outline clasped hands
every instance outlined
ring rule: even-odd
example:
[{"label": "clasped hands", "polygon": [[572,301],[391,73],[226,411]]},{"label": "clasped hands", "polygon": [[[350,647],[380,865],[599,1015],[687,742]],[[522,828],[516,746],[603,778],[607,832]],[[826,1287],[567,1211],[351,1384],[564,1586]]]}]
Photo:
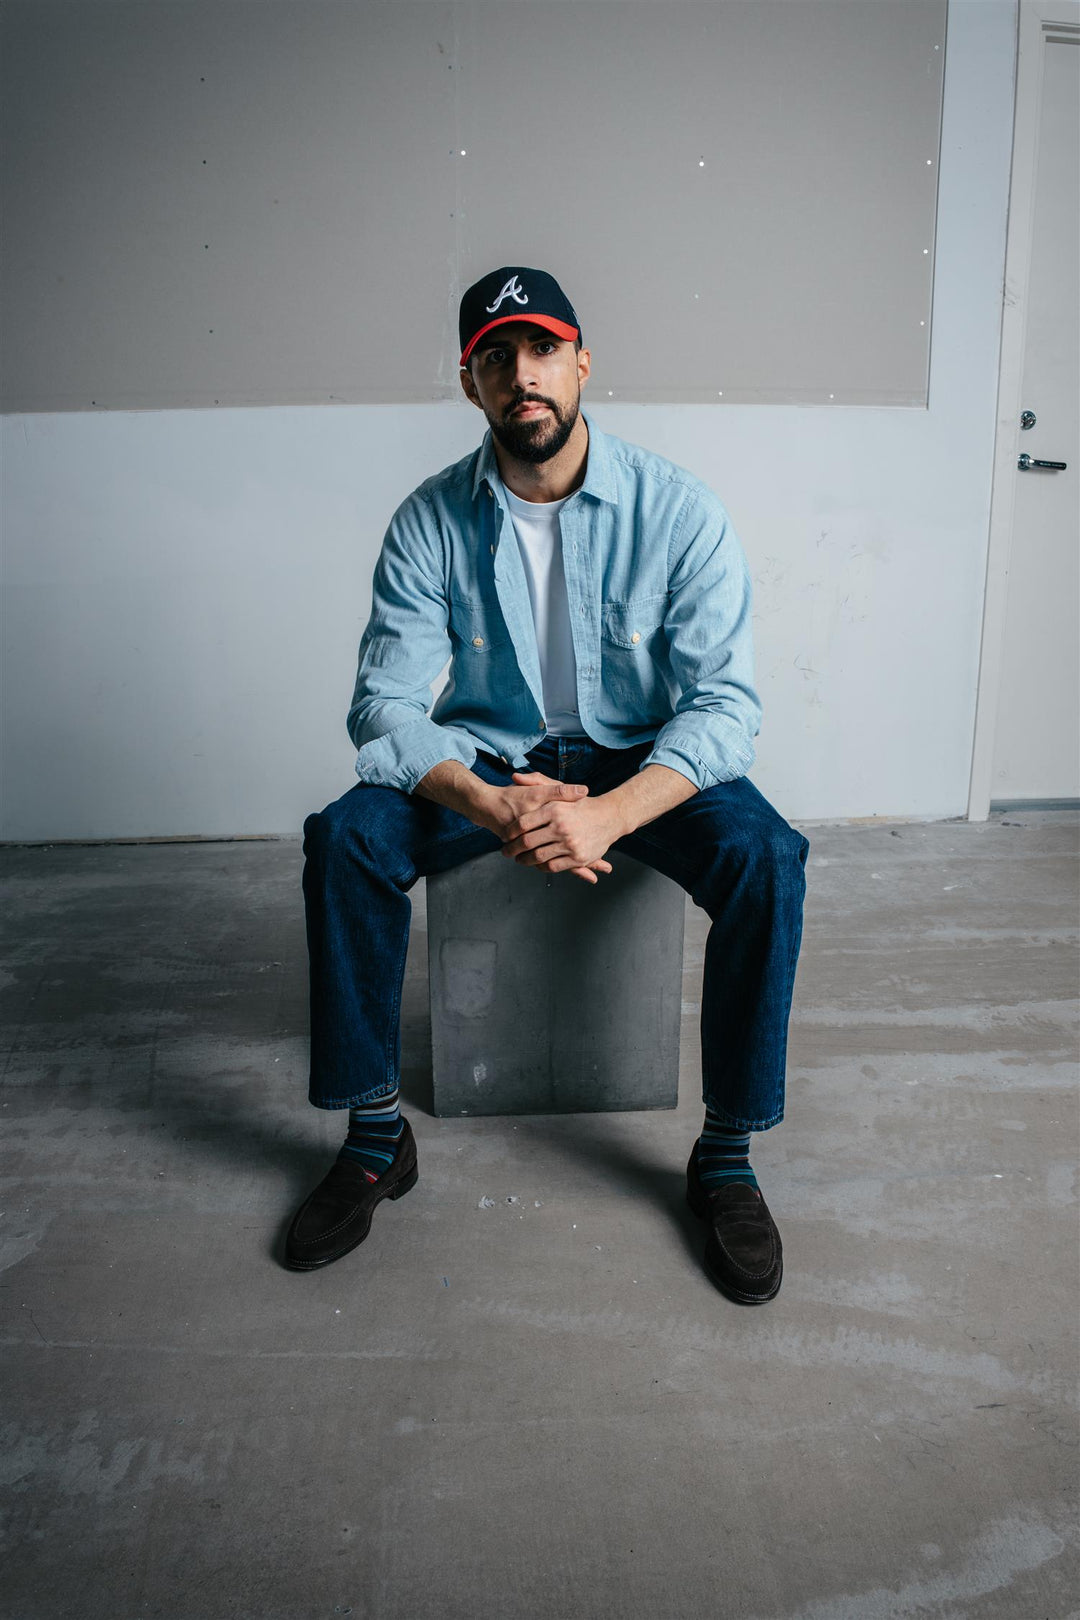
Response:
[{"label": "clasped hands", "polygon": [[604,857],[612,844],[626,831],[607,795],[590,797],[587,785],[563,783],[537,772],[513,772],[512,785],[495,789],[492,806],[495,829],[503,840],[503,854],[521,864],[553,873],[568,872],[594,885],[600,873],[610,874],[612,866]]}]

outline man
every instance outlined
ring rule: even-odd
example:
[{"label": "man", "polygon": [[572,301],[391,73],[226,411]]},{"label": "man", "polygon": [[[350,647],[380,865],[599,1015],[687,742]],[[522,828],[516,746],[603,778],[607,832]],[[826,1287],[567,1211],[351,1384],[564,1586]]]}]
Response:
[{"label": "man", "polygon": [[[399,1109],[400,1000],[411,908],[406,892],[418,878],[497,849],[526,866],[596,885],[612,869],[606,855],[615,847],[674,878],[713,919],[705,956],[701,1030],[705,1124],[688,1162],[688,1201],[707,1224],[705,1269],[726,1296],[747,1304],[773,1299],[782,1281],[782,1243],[749,1163],[749,1135],[782,1119],[787,1025],[801,932],[806,843],[746,780],[761,712],[752,684],[749,575],[741,547],[721,504],[696,478],[665,460],[599,431],[578,409],[591,364],[574,309],[550,274],[513,265],[483,276],[460,301],[461,385],[490,427],[480,450],[422,484],[395,513],[379,557],[349,723],[360,784],[304,824],[312,1021],[310,1099],[316,1106],[351,1110],[347,1139],[330,1173],[296,1213],[285,1244],[288,1265],[309,1270],[342,1257],[366,1237],[376,1204],[405,1194],[417,1181],[415,1140]],[[429,689],[450,651],[450,678],[432,709]]]}]

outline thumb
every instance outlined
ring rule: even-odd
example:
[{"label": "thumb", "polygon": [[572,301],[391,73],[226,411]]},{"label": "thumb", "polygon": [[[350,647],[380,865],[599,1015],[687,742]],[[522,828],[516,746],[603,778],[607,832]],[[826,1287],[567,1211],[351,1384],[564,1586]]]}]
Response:
[{"label": "thumb", "polygon": [[560,786],[560,796],[567,799],[579,799],[587,795],[589,790],[586,784],[578,784],[562,783]]}]

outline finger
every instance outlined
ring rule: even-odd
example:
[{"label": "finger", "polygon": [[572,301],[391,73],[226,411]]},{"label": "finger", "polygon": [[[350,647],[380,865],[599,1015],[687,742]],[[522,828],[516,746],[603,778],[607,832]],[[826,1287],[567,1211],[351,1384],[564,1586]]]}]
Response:
[{"label": "finger", "polygon": [[517,836],[551,824],[555,810],[555,802],[551,801],[534,809],[522,812],[507,830],[508,836]]},{"label": "finger", "polygon": [[603,872],[609,875],[612,871],[611,863],[601,859],[595,862],[591,863],[591,870],[598,872]]},{"label": "finger", "polygon": [[509,787],[518,790],[527,789],[533,803],[542,803],[551,798],[558,796],[560,784],[557,779],[548,776],[540,772],[514,772]]},{"label": "finger", "polygon": [[526,850],[514,857],[519,865],[547,865],[555,858],[564,858],[571,864],[581,864],[570,857],[568,850],[563,846],[555,844],[549,844]]},{"label": "finger", "polygon": [[547,827],[542,827],[535,830],[528,831],[509,841],[504,844],[504,852],[509,853],[514,857],[527,851],[558,842],[557,836],[553,830]]},{"label": "finger", "polygon": [[558,789],[558,796],[567,799],[576,800],[588,795],[589,790],[587,784],[562,783],[540,772],[513,772],[512,779],[514,785],[537,788],[546,788],[552,785]]},{"label": "finger", "polygon": [[[534,869],[550,873],[556,873],[560,874],[565,871],[582,880],[594,885],[599,881],[594,868],[604,868],[608,864],[604,862],[592,863],[588,865],[580,865],[574,864],[574,857],[569,857],[555,861],[540,863]],[[522,862],[518,864],[528,864]]]},{"label": "finger", "polygon": [[528,822],[522,817],[511,823],[504,829],[502,834],[504,847],[509,843],[519,839],[527,833],[536,830],[537,825],[544,825],[544,822]]},{"label": "finger", "polygon": [[568,871],[591,870],[591,867],[581,867],[578,858],[564,851],[541,863],[544,870],[554,874],[560,874]]}]

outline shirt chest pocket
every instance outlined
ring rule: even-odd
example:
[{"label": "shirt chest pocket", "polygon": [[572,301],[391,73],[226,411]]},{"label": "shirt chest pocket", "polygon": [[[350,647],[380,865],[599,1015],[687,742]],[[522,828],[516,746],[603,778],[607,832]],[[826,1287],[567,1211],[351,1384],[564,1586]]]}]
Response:
[{"label": "shirt chest pocket", "polygon": [[601,631],[605,647],[643,658],[655,653],[663,640],[663,625],[669,597],[663,594],[638,598],[625,602],[611,602],[601,605]]},{"label": "shirt chest pocket", "polygon": [[509,637],[498,602],[468,601],[451,598],[449,604],[449,627],[455,651],[465,657],[483,657],[508,644]]}]

